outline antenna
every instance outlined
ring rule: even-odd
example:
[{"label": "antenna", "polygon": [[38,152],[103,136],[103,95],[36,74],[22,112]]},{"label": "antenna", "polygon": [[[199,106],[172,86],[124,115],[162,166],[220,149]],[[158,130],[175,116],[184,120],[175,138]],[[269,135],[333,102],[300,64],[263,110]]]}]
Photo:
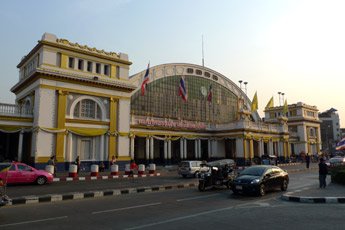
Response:
[{"label": "antenna", "polygon": [[202,65],[204,68],[204,45],[203,34],[202,37]]}]

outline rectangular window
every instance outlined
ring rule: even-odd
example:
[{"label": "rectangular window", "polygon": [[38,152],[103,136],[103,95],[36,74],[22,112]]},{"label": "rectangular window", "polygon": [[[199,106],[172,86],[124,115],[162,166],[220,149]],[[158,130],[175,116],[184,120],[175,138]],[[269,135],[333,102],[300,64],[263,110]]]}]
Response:
[{"label": "rectangular window", "polygon": [[109,65],[105,65],[104,68],[104,75],[105,75],[109,76],[110,74],[110,69]]},{"label": "rectangular window", "polygon": [[69,56],[69,60],[68,64],[69,68],[74,68],[74,58],[70,57]]},{"label": "rectangular window", "polygon": [[87,64],[87,70],[88,72],[92,72],[92,62],[88,61]]},{"label": "rectangular window", "polygon": [[83,70],[84,68],[84,60],[80,59],[78,59],[78,68],[79,70]]},{"label": "rectangular window", "polygon": [[101,72],[101,67],[100,63],[96,63],[96,73],[100,74]]}]

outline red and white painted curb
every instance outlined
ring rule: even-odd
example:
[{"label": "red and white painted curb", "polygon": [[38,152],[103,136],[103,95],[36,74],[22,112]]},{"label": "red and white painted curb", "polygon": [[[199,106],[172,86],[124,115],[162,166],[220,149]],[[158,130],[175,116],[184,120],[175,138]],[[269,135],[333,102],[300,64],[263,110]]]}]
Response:
[{"label": "red and white painted curb", "polygon": [[149,177],[160,176],[160,173],[156,173],[152,174],[145,174],[129,176],[130,175],[118,175],[92,176],[72,177],[68,177],[54,178],[53,180],[54,182],[67,181],[81,181],[100,180],[116,179],[125,178],[140,178]]}]

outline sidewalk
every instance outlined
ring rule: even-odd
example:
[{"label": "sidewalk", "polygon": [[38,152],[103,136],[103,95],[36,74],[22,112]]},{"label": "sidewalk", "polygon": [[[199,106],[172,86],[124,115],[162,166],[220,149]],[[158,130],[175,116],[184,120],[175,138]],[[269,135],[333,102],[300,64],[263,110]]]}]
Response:
[{"label": "sidewalk", "polygon": [[293,191],[283,194],[281,198],[286,201],[298,202],[305,203],[345,203],[345,185],[336,184],[334,183],[330,183],[330,176],[328,176],[327,179],[327,187],[323,189],[320,189],[317,181],[311,186],[307,188]]}]

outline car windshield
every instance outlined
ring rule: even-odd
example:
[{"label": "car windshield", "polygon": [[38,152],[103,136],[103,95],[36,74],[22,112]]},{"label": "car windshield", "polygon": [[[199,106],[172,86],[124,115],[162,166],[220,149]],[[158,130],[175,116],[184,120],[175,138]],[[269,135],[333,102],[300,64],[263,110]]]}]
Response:
[{"label": "car windshield", "polygon": [[240,175],[246,175],[261,176],[264,172],[267,169],[263,167],[250,167],[246,169],[241,172]]}]

